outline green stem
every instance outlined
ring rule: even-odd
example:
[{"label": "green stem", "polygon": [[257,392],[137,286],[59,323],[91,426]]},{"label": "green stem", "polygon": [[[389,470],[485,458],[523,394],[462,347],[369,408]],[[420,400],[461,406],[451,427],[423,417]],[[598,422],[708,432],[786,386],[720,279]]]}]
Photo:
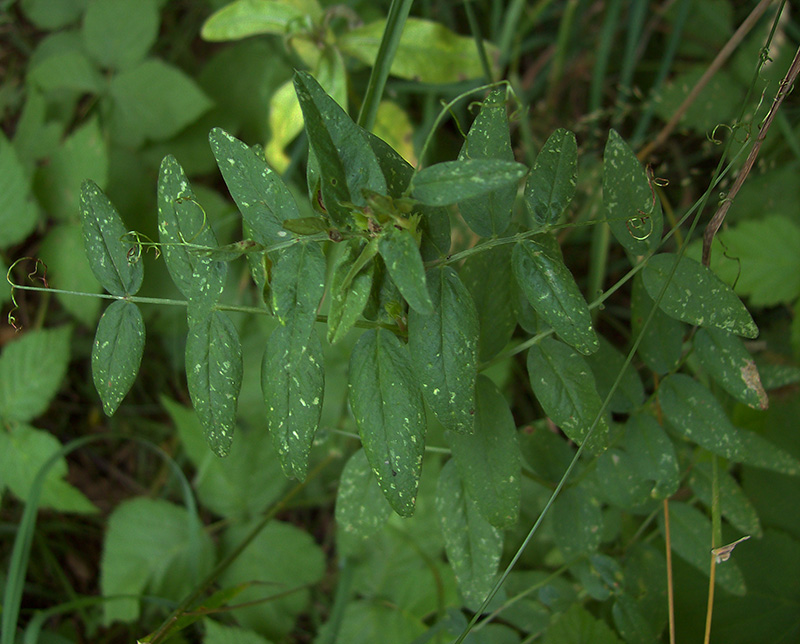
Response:
[{"label": "green stem", "polygon": [[470,28],[473,35],[483,71],[487,81],[493,82],[494,78],[486,50],[482,34],[470,0],[464,0],[464,6]]}]

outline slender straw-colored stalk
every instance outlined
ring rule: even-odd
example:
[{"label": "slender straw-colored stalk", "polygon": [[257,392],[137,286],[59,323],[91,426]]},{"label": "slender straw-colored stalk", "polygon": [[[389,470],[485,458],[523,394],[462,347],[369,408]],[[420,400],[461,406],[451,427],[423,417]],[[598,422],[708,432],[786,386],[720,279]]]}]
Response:
[{"label": "slender straw-colored stalk", "polygon": [[665,539],[666,545],[665,549],[667,576],[668,608],[669,632],[670,644],[675,644],[675,624],[674,601],[674,592],[672,568],[670,523],[668,499],[663,499],[663,506],[665,533]]}]

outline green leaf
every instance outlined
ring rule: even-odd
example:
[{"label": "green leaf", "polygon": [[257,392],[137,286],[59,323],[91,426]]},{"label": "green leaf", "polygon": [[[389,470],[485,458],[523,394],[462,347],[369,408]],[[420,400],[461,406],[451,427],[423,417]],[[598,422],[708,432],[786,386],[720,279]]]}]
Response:
[{"label": "green leaf", "polygon": [[574,449],[569,445],[569,441],[560,434],[554,432],[547,426],[546,421],[538,421],[534,424],[529,425],[521,429],[518,435],[521,453],[526,463],[539,475],[549,481],[558,481],[574,457]]},{"label": "green leaf", "polygon": [[503,396],[486,376],[479,376],[476,383],[474,430],[472,434],[448,433],[447,439],[460,475],[471,499],[475,501],[482,516],[496,528],[506,528],[515,524],[518,518],[520,502],[520,450],[517,440],[514,419]]},{"label": "green leaf", "polygon": [[475,384],[478,368],[478,348],[479,326],[477,313],[469,292],[450,267],[431,269],[428,275],[429,292],[434,303],[432,315],[423,315],[412,309],[409,313],[409,349],[414,367],[419,377],[424,398],[444,427],[456,432],[471,433],[474,425],[475,401]]},{"label": "green leaf", "polygon": [[368,190],[381,194],[386,193],[386,184],[380,166],[364,131],[356,125],[343,109],[331,98],[310,74],[296,71],[294,78],[295,89],[302,110],[310,146],[318,162],[321,174],[321,186],[323,203],[334,224],[343,228],[350,220],[349,202],[358,206],[366,205],[363,190]]},{"label": "green leaf", "polygon": [[577,147],[575,135],[570,131],[560,128],[552,133],[540,151],[528,177],[525,188],[525,202],[536,224],[543,227],[550,227],[557,223],[561,215],[571,202],[575,194],[577,182]]},{"label": "green leaf", "polygon": [[235,642],[237,644],[271,644],[268,640],[253,631],[235,626],[226,626],[210,619],[204,620],[205,630],[205,634],[203,638],[203,644],[231,644]]},{"label": "green leaf", "polygon": [[350,363],[349,399],[367,457],[384,494],[395,512],[402,516],[413,514],[424,449],[425,422],[423,405],[415,374],[406,348],[395,335],[384,329],[366,331],[352,350]]},{"label": "green leaf", "polygon": [[605,622],[594,617],[584,608],[578,604],[574,604],[565,612],[555,614],[547,630],[544,640],[544,644],[622,644],[622,642]]},{"label": "green leaf", "polygon": [[145,342],[145,329],[142,317],[137,305],[127,301],[115,301],[106,309],[97,326],[92,353],[92,373],[95,386],[102,400],[105,413],[109,416],[113,415],[135,380],[140,366]]},{"label": "green leaf", "polygon": [[[331,275],[329,289],[331,302],[327,323],[328,328],[327,335],[328,342],[332,344],[341,340],[352,328],[364,310],[371,293],[375,263],[370,259],[360,270],[356,264],[364,252],[370,252],[360,240],[352,239],[345,242],[345,247],[334,264]],[[373,244],[373,250],[377,250]]]},{"label": "green leaf", "polygon": [[262,153],[246,145],[220,128],[213,128],[209,134],[210,145],[224,180],[255,240],[266,247],[291,237],[282,226],[284,221],[299,218],[299,212],[293,197],[279,175],[268,166]]},{"label": "green leaf", "polygon": [[391,227],[389,234],[381,237],[379,243],[379,250],[391,278],[412,309],[423,315],[430,315],[433,311],[433,304],[428,289],[424,266],[419,251],[417,244],[411,232]]},{"label": "green leaf", "polygon": [[[599,350],[585,358],[592,370],[600,397],[604,400],[625,363],[625,357],[609,342],[603,336],[599,336]],[[644,401],[645,396],[644,387],[638,373],[630,362],[625,368],[620,382],[609,403],[608,407],[610,411],[620,413],[627,413],[641,405]]]},{"label": "green leaf", "polygon": [[[579,444],[583,443],[602,406],[591,371],[585,359],[568,346],[551,338],[544,338],[539,344],[532,346],[528,353],[527,368],[532,388],[544,411],[565,433],[570,439]],[[608,423],[604,413],[595,429],[586,448],[591,452],[596,453],[602,450],[607,440]]]},{"label": "green leaf", "polygon": [[17,339],[6,344],[0,357],[0,418],[6,421],[26,422],[40,415],[44,412],[59,389],[67,368],[70,356],[70,342],[71,330],[67,325],[53,330],[34,330],[24,333]]},{"label": "green leaf", "polygon": [[234,261],[243,255],[254,254],[262,257],[266,247],[250,239],[246,239],[237,242],[233,242],[216,248],[202,249],[190,248],[189,252],[194,253],[198,256],[210,259],[214,261],[229,262]]},{"label": "green leaf", "polygon": [[[398,77],[428,83],[452,83],[483,76],[484,72],[476,49],[475,42],[471,37],[457,35],[439,23],[412,17],[406,20],[397,51],[392,61],[391,74]],[[375,62],[386,26],[386,20],[378,20],[343,34],[336,42],[343,52],[370,66]],[[497,50],[491,43],[484,43],[491,61]]]},{"label": "green leaf", "polygon": [[412,196],[426,206],[445,206],[461,202],[468,199],[487,195],[499,189],[505,188],[518,181],[526,174],[527,168],[519,162],[494,159],[466,159],[439,163],[425,168],[414,176]]},{"label": "green leaf", "polygon": [[[664,312],[676,319],[699,326],[716,328],[749,338],[758,337],[758,329],[746,308],[730,287],[724,284],[711,270],[697,262],[684,256],[680,260],[673,276],[659,305]],[[662,253],[651,258],[643,270],[643,283],[650,297],[655,300],[661,291],[677,259],[675,255],[670,253]]]},{"label": "green leaf", "polygon": [[227,455],[231,446],[236,417],[236,407],[242,379],[242,353],[237,331],[227,316],[217,310],[194,321],[190,328],[187,338],[185,355],[187,382],[193,406],[203,426],[209,446],[220,457]]},{"label": "green leaf", "polygon": [[91,0],[83,19],[82,30],[83,41],[89,54],[102,66],[118,69],[128,68],[143,59],[155,41],[158,34],[160,21],[159,8],[155,0]]},{"label": "green leaf", "polygon": [[38,213],[35,204],[29,194],[30,182],[25,169],[21,163],[14,148],[2,132],[0,135],[0,248],[4,248],[20,242],[27,237],[36,225],[38,217]]},{"label": "green leaf", "polygon": [[684,333],[684,325],[657,308],[647,328],[643,330],[643,325],[655,304],[647,292],[642,282],[641,275],[637,274],[633,281],[631,304],[631,325],[634,338],[641,337],[637,350],[638,355],[648,368],[661,375],[671,372],[676,368],[681,358]]},{"label": "green leaf", "polygon": [[531,305],[539,316],[552,326],[563,340],[585,354],[591,354],[599,348],[598,338],[593,328],[589,308],[569,270],[559,256],[545,245],[531,239],[519,241],[514,248],[512,258],[515,279]]},{"label": "green leaf", "polygon": [[694,348],[701,364],[718,384],[736,399],[755,409],[766,409],[768,405],[768,398],[760,379],[756,364],[738,337],[724,331],[710,328],[708,329],[699,329],[694,338]]},{"label": "green leaf", "polygon": [[[497,159],[514,162],[514,155],[511,145],[506,104],[506,87],[494,89],[485,100],[468,133],[464,144],[459,154],[459,159]],[[517,191],[516,186],[512,184],[475,198],[464,200],[459,203],[459,209],[465,221],[476,234],[486,237],[502,234],[507,228],[511,218]]]},{"label": "green leaf", "polygon": [[272,303],[275,314],[282,325],[293,327],[293,333],[303,340],[309,336],[315,322],[318,307],[323,294],[326,268],[324,256],[318,244],[300,242],[280,251],[272,271]]},{"label": "green leaf", "polygon": [[641,473],[637,457],[629,452],[613,447],[599,455],[595,469],[591,473],[597,493],[605,502],[631,513],[646,513],[650,511],[652,494],[652,475],[648,473]]},{"label": "green leaf", "polygon": [[[754,507],[733,477],[725,471],[720,471],[718,475],[719,487],[719,505],[722,516],[733,526],[744,534],[761,538],[762,530],[758,515]],[[712,507],[712,479],[713,475],[710,463],[697,463],[692,469],[688,484],[694,492],[707,507]]]},{"label": "green leaf", "polygon": [[[427,628],[423,622],[389,602],[377,602],[373,599],[355,599],[348,602],[343,611],[336,641],[345,642],[349,644],[372,644],[384,638],[390,633],[393,639],[399,642],[418,642],[417,637],[425,637],[427,633]],[[320,630],[320,640],[324,637],[330,627],[329,623],[322,626]]]},{"label": "green leaf", "polygon": [[673,444],[664,430],[652,415],[644,413],[631,415],[625,426],[625,432],[622,444],[630,457],[630,462],[637,474],[641,477],[655,482],[651,492],[652,498],[661,499],[668,498],[677,492],[680,482],[680,471]]},{"label": "green leaf", "polygon": [[86,7],[87,0],[62,0],[55,2],[51,0],[21,0],[20,7],[28,19],[39,28],[45,30],[55,30],[67,26],[79,19]]},{"label": "green leaf", "polygon": [[580,485],[566,489],[560,494],[552,508],[552,519],[554,540],[566,560],[582,555],[590,554],[596,551],[600,544],[603,532],[603,518],[600,503],[585,486]]},{"label": "green leaf", "polygon": [[32,64],[27,76],[28,82],[47,93],[66,90],[72,92],[98,94],[102,93],[105,87],[105,82],[100,72],[81,48],[56,52],[37,63]]},{"label": "green leaf", "polygon": [[320,418],[324,386],[323,357],[321,344],[316,333],[311,332],[304,337],[295,333],[292,327],[282,326],[275,329],[267,342],[262,365],[262,389],[267,410],[267,426],[286,475],[301,480],[305,479],[310,451]]},{"label": "green leaf", "polygon": [[[240,39],[255,35],[264,34],[287,35],[294,25],[305,25],[304,21],[316,18],[320,12],[316,2],[282,2],[266,0],[237,0],[226,5],[210,16],[203,25],[200,36],[207,41],[223,41]],[[307,13],[312,6],[316,8],[313,14]]]},{"label": "green leaf", "polygon": [[800,461],[783,449],[758,434],[751,431],[740,431],[739,434],[742,445],[739,461],[751,466],[766,469],[785,474],[796,476],[800,474]]},{"label": "green leaf", "polygon": [[143,267],[141,262],[129,260],[131,245],[121,240],[127,231],[117,211],[99,187],[93,181],[87,181],[82,185],[81,198],[81,217],[86,254],[93,273],[102,286],[113,295],[128,295],[137,293],[143,281]]},{"label": "green leaf", "polygon": [[468,493],[454,463],[451,459],[440,472],[436,496],[436,510],[440,517],[447,556],[455,574],[461,594],[467,606],[477,609],[494,584],[503,544],[503,534],[485,519]]},{"label": "green leaf", "polygon": [[603,196],[605,210],[609,225],[616,239],[632,257],[641,256],[656,248],[660,242],[663,228],[663,220],[660,202],[656,198],[654,190],[645,172],[633,151],[613,128],[609,134],[604,153],[603,168]]}]

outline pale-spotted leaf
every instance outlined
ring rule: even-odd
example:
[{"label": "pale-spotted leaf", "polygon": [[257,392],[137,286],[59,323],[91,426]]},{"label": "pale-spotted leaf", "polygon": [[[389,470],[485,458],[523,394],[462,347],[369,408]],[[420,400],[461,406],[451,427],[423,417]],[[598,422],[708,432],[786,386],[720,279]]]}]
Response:
[{"label": "pale-spotted leaf", "polygon": [[[659,374],[665,374],[676,368],[681,358],[685,326],[679,321],[669,316],[657,307],[650,318],[651,312],[655,304],[642,283],[641,274],[634,276],[631,298],[631,324],[633,337],[639,340],[637,353],[648,368]],[[649,324],[645,328],[644,323],[649,320]]]},{"label": "pale-spotted leaf", "polygon": [[381,328],[364,332],[352,351],[350,363],[349,400],[367,458],[382,490],[393,509],[402,516],[409,516],[413,513],[421,468],[426,428],[422,398],[407,349],[393,333]]},{"label": "pale-spotted leaf", "polygon": [[311,332],[315,321],[318,307],[324,291],[326,265],[325,258],[319,245],[315,243],[298,242],[276,253],[272,273],[271,289],[273,310],[281,325],[292,327],[298,342],[304,342]]},{"label": "pale-spotted leaf", "polygon": [[433,311],[433,304],[428,289],[424,267],[418,246],[411,232],[407,230],[402,230],[392,227],[389,233],[381,237],[379,243],[379,252],[393,281],[411,308],[424,315],[430,315]]},{"label": "pale-spotted leaf", "polygon": [[625,425],[625,432],[621,443],[629,456],[629,462],[639,477],[654,481],[650,496],[657,499],[667,498],[677,492],[680,482],[680,471],[673,443],[653,415],[639,413],[631,416]]},{"label": "pale-spotted leaf", "polygon": [[331,274],[329,290],[331,302],[327,322],[327,339],[332,344],[341,340],[353,326],[364,310],[371,292],[375,262],[370,257],[361,268],[356,264],[367,250],[361,240],[353,239],[344,243],[345,247],[335,262]]},{"label": "pale-spotted leaf", "polygon": [[585,486],[578,485],[564,490],[556,500],[552,512],[552,523],[555,542],[565,559],[591,554],[596,551],[601,542],[603,530],[603,520],[601,504]]},{"label": "pale-spotted leaf", "polygon": [[645,397],[644,386],[638,373],[631,363],[625,364],[625,357],[607,340],[603,336],[599,336],[600,345],[598,351],[586,357],[588,363],[595,377],[598,392],[601,398],[605,399],[621,371],[622,375],[618,385],[609,403],[608,407],[612,412],[625,413],[629,412],[643,403]]},{"label": "pale-spotted leaf", "polygon": [[[755,508],[732,475],[723,470],[718,472],[717,481],[719,496],[719,507],[721,515],[733,526],[743,534],[761,538],[763,534],[759,518]],[[712,507],[713,483],[713,471],[710,463],[696,463],[692,468],[688,483],[690,488],[707,507]]]},{"label": "pale-spotted leaf", "polygon": [[555,225],[574,197],[577,183],[577,145],[575,135],[570,131],[560,128],[554,131],[547,140],[537,156],[535,163],[527,179],[525,190],[525,202],[537,226],[546,227]]},{"label": "pale-spotted leaf", "polygon": [[92,372],[94,383],[102,401],[105,413],[109,416],[113,415],[135,380],[140,366],[145,342],[145,328],[141,313],[137,305],[128,301],[120,300],[112,303],[105,311],[98,323],[92,350]]},{"label": "pale-spotted leaf", "polygon": [[424,205],[433,206],[444,206],[454,204],[469,199],[486,195],[496,190],[513,185],[526,174],[527,168],[519,162],[496,159],[465,159],[454,161],[446,161],[425,168],[415,175],[412,182],[412,196]]}]

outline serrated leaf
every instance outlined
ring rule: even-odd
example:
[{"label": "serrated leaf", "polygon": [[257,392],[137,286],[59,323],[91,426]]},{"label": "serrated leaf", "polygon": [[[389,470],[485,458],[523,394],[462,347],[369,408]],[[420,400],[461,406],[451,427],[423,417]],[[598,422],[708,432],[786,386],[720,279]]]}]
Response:
[{"label": "serrated leaf", "polygon": [[504,188],[518,181],[526,174],[527,168],[518,162],[493,159],[465,159],[463,160],[442,162],[425,168],[414,176],[412,196],[423,204],[430,206],[447,206],[472,198],[487,195],[495,190]]},{"label": "serrated leaf", "polygon": [[570,204],[575,194],[577,182],[577,145],[575,135],[570,131],[560,128],[552,133],[540,151],[528,177],[525,188],[525,202],[535,222],[540,226],[547,227],[555,225],[564,211]]},{"label": "serrated leaf", "polygon": [[502,533],[485,519],[479,511],[477,505],[468,494],[455,464],[452,460],[445,464],[440,474],[436,494],[436,509],[440,518],[447,556],[455,574],[459,589],[467,605],[473,608],[477,608],[491,589],[494,583],[501,554],[503,541]]},{"label": "serrated leaf", "polygon": [[739,338],[727,332],[712,328],[706,329],[700,328],[694,338],[694,348],[701,364],[718,384],[736,399],[755,409],[766,409],[768,405],[768,398],[760,379],[758,370],[754,361]]},{"label": "serrated leaf", "polygon": [[242,379],[242,353],[237,331],[227,316],[218,311],[212,311],[203,317],[195,320],[191,326],[187,337],[185,357],[188,388],[193,406],[203,426],[209,446],[220,457],[227,455],[232,441],[236,418],[236,407]]},{"label": "serrated leaf", "polygon": [[355,265],[362,253],[367,251],[364,244],[355,239],[346,241],[346,247],[335,263],[332,270],[329,287],[331,303],[327,321],[328,327],[327,336],[328,342],[332,344],[341,340],[349,331],[363,312],[371,292],[375,261],[370,260],[359,271]]},{"label": "serrated leaf", "polygon": [[416,242],[411,232],[407,230],[402,230],[392,227],[390,233],[380,238],[378,248],[391,278],[411,308],[423,315],[430,315],[433,311],[433,304],[428,289],[424,265]]},{"label": "serrated leaf", "polygon": [[460,475],[471,499],[475,501],[482,516],[496,528],[507,528],[517,521],[520,503],[520,450],[517,440],[514,419],[503,396],[486,376],[479,376],[476,383],[474,430],[472,434],[458,433],[448,433],[447,439]]},{"label": "serrated leaf", "polygon": [[743,446],[739,430],[733,426],[719,402],[708,389],[687,375],[678,373],[669,375],[662,381],[658,391],[659,402],[664,414],[672,426],[688,439],[705,448],[726,458],[739,460],[743,453]]},{"label": "serrated leaf", "polygon": [[[595,377],[598,393],[604,401],[617,377],[625,364],[625,357],[609,342],[603,336],[599,336],[599,349],[594,353],[585,357]],[[644,386],[638,373],[630,362],[625,367],[621,380],[610,401],[608,407],[611,412],[626,413],[642,404],[645,396]]]},{"label": "serrated leaf", "polygon": [[98,324],[92,350],[92,373],[95,386],[102,400],[105,413],[109,416],[113,415],[135,380],[140,366],[145,342],[145,329],[142,317],[137,305],[127,301],[115,301],[105,311]]},{"label": "serrated leaf", "polygon": [[209,134],[209,142],[221,173],[232,196],[257,242],[267,246],[289,239],[290,235],[283,227],[283,221],[299,218],[299,212],[293,197],[281,178],[267,164],[264,156],[220,128],[213,128]]},{"label": "serrated leaf", "polygon": [[[719,506],[721,515],[733,526],[744,534],[760,538],[762,534],[761,526],[757,512],[734,478],[725,471],[719,471],[718,475],[719,489]],[[694,492],[707,507],[711,507],[712,503],[713,473],[710,463],[697,463],[692,469],[688,484]]]},{"label": "serrated leaf", "polygon": [[668,498],[677,491],[680,483],[680,471],[673,444],[664,430],[652,415],[641,413],[630,416],[626,424],[623,445],[630,457],[631,464],[640,477],[656,482],[651,491],[651,497],[658,499]]},{"label": "serrated leaf", "polygon": [[[673,318],[695,325],[716,328],[749,338],[758,337],[758,330],[750,314],[736,294],[706,267],[685,256],[680,258],[677,268],[668,285],[659,305],[662,310]],[[670,253],[662,253],[651,258],[643,270],[643,283],[650,297],[655,300],[660,293],[678,257]]]},{"label": "serrated leaf", "polygon": [[323,357],[321,344],[316,333],[312,332],[304,338],[294,333],[290,326],[281,326],[274,330],[267,343],[262,364],[261,380],[264,399],[268,411],[267,425],[285,474],[300,480],[305,479],[310,451],[320,418],[324,386]]},{"label": "serrated leaf", "polygon": [[384,329],[366,331],[352,350],[350,363],[349,399],[366,455],[384,494],[394,510],[403,517],[413,514],[424,449],[425,427],[424,409],[415,374],[406,348],[395,335]]},{"label": "serrated leaf", "polygon": [[287,35],[292,24],[302,24],[306,16],[305,7],[297,2],[282,2],[266,0],[237,0],[222,7],[205,20],[201,32],[201,38],[210,41],[222,41],[235,40],[261,34]]},{"label": "serrated leaf", "polygon": [[634,257],[641,256],[656,248],[660,242],[663,228],[663,217],[660,203],[657,198],[645,172],[633,151],[613,128],[609,134],[604,153],[603,166],[603,200],[608,223],[615,237],[628,253]]},{"label": "serrated leaf", "polygon": [[[532,346],[528,353],[527,368],[532,388],[544,411],[565,433],[572,440],[579,444],[583,443],[602,406],[591,371],[585,359],[568,346],[551,338],[544,338],[540,343]],[[603,449],[607,439],[608,423],[604,413],[594,430],[587,448],[590,452],[597,453]]]},{"label": "serrated leaf", "polygon": [[[468,133],[464,144],[459,154],[459,159],[497,159],[514,162],[514,155],[511,145],[505,98],[507,89],[503,87],[492,91],[485,100]],[[485,237],[502,234],[507,228],[511,218],[517,191],[515,185],[511,184],[481,196],[464,200],[459,203],[459,209],[465,221],[476,234]]]},{"label": "serrated leaf", "polygon": [[515,280],[537,314],[550,325],[563,340],[585,354],[591,354],[599,348],[598,338],[593,328],[588,305],[582,295],[571,273],[560,257],[546,246],[532,239],[519,241],[514,247],[512,259]]},{"label": "serrated leaf", "polygon": [[475,399],[475,384],[478,368],[478,348],[479,326],[477,313],[469,292],[451,268],[431,269],[428,275],[428,287],[434,304],[432,315],[422,315],[413,309],[409,312],[409,349],[415,369],[419,375],[423,396],[432,410],[444,427],[456,432],[471,433],[474,425]]},{"label": "serrated leaf", "polygon": [[631,300],[631,326],[634,338],[641,336],[637,350],[638,355],[648,368],[661,375],[668,373],[676,368],[681,358],[684,333],[684,324],[667,315],[659,308],[654,312],[649,324],[645,329],[644,324],[655,304],[647,292],[642,282],[641,274],[634,276]]},{"label": "serrated leaf", "polygon": [[143,265],[139,262],[130,260],[129,255],[132,245],[121,240],[127,231],[117,211],[99,187],[93,181],[87,181],[82,185],[81,196],[81,211],[82,227],[87,258],[95,276],[102,286],[113,295],[129,295],[137,293],[143,281]]},{"label": "serrated leaf", "polygon": [[603,520],[600,502],[584,487],[578,486],[563,490],[557,499],[552,510],[552,521],[555,542],[566,560],[577,556],[590,554],[596,551],[601,541],[603,526]]},{"label": "serrated leaf", "polygon": [[101,66],[118,69],[127,68],[144,58],[155,41],[158,34],[160,20],[159,9],[155,0],[93,0],[88,5],[82,24],[82,37],[87,51]]}]

